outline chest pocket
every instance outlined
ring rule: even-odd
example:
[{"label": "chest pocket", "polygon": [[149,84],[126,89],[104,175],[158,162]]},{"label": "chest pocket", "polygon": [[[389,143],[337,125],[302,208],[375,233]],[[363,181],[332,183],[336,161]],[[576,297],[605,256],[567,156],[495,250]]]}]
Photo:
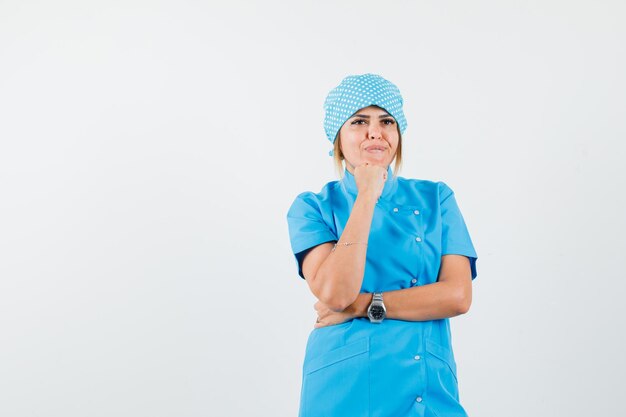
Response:
[{"label": "chest pocket", "polygon": [[[395,232],[394,239],[398,239],[406,243],[413,242],[421,243],[424,239],[423,214],[423,207],[415,205],[391,205],[385,208],[385,212],[386,221],[384,226],[391,228],[390,232]],[[419,245],[413,245],[414,249],[419,251]]]},{"label": "chest pocket", "polygon": [[383,217],[395,220],[408,229],[407,232],[414,232],[420,228],[421,230],[424,207],[420,205],[398,204],[388,201],[380,200],[377,204],[377,208],[383,216]]},{"label": "chest pocket", "polygon": [[421,206],[411,205],[397,205],[390,209],[391,213],[397,213],[401,215],[412,215],[416,217],[414,218],[419,218],[423,209]]}]

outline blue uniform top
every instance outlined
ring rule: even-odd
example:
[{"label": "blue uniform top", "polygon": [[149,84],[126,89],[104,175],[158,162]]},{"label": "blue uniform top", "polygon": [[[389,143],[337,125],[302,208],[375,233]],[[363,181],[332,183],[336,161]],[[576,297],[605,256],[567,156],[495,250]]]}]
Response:
[{"label": "blue uniform top", "polygon": [[[452,347],[449,320],[410,321],[386,319],[380,324],[370,323],[368,318],[356,318],[343,323],[313,329],[308,338],[303,367],[299,417],[338,416],[467,416],[459,401],[456,365]],[[472,280],[476,277],[477,254],[451,188],[443,182],[393,177],[390,166],[384,188],[375,208],[368,241],[364,278],[360,292],[369,293],[391,291],[437,282],[442,255],[452,254],[466,255],[470,260]],[[296,197],[287,214],[291,246],[302,279],[302,259],[308,250],[324,242],[338,241],[348,220],[357,195],[357,186],[353,175],[346,169],[342,180],[328,182],[319,193],[303,192]]]}]

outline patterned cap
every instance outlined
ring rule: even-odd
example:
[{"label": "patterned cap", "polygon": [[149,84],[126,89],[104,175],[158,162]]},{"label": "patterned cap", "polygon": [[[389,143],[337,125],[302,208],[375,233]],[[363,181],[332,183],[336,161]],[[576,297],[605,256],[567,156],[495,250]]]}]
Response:
[{"label": "patterned cap", "polygon": [[325,112],[324,127],[328,140],[334,144],[339,130],[348,119],[360,109],[373,105],[381,107],[394,117],[399,126],[402,135],[408,125],[402,109],[403,99],[397,86],[379,75],[368,73],[360,75],[350,75],[344,78],[339,85],[330,91],[325,100],[324,105]]}]

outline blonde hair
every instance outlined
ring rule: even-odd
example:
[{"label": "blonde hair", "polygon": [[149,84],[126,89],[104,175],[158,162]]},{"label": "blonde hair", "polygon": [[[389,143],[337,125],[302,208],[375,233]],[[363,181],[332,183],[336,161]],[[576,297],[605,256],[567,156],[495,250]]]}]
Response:
[{"label": "blonde hair", "polygon": [[[339,178],[343,178],[343,174],[345,169],[343,162],[345,158],[341,150],[340,139],[340,132],[338,132],[337,137],[334,144],[333,157],[335,167],[339,176]],[[402,163],[402,135],[398,126],[398,132],[399,138],[396,152],[394,160],[393,177],[397,177],[397,175],[401,167]]]}]

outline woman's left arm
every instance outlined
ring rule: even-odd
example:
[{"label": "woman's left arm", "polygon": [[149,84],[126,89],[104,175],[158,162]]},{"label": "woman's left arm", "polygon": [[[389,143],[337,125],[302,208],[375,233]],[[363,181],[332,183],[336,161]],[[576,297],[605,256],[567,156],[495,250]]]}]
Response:
[{"label": "woman's left arm", "polygon": [[[471,304],[472,294],[472,283],[469,259],[462,255],[443,255],[438,279],[435,283],[398,290],[383,292],[383,299],[387,312],[387,319],[393,319],[411,321],[419,321],[432,320],[453,317],[467,312]],[[372,299],[372,293],[360,293],[355,302],[343,311],[355,317],[367,317],[367,309]]]},{"label": "woman's left arm", "polygon": [[[383,297],[388,319],[415,321],[435,320],[467,313],[472,302],[472,278],[469,260],[465,255],[443,255],[441,259],[441,266],[438,279],[435,283],[397,290],[384,292]],[[372,293],[360,293],[355,302],[348,306],[344,311],[335,312],[326,307],[321,301],[317,301],[314,306],[321,320],[313,327],[322,327],[340,323],[358,317],[367,317],[367,308],[372,300]]]},{"label": "woman's left arm", "polygon": [[[430,284],[403,289],[383,292],[383,299],[387,312],[387,319],[392,319],[410,321],[425,321],[453,317],[468,312],[471,303],[472,291],[471,269],[468,257],[461,255],[451,255],[442,255],[441,265],[437,282]],[[317,311],[321,321],[314,324],[315,328],[323,327],[341,323],[357,317],[367,317],[367,309],[371,302],[373,295],[369,293],[360,293],[355,301],[340,313],[330,309],[319,300],[315,303],[314,307]]]}]

